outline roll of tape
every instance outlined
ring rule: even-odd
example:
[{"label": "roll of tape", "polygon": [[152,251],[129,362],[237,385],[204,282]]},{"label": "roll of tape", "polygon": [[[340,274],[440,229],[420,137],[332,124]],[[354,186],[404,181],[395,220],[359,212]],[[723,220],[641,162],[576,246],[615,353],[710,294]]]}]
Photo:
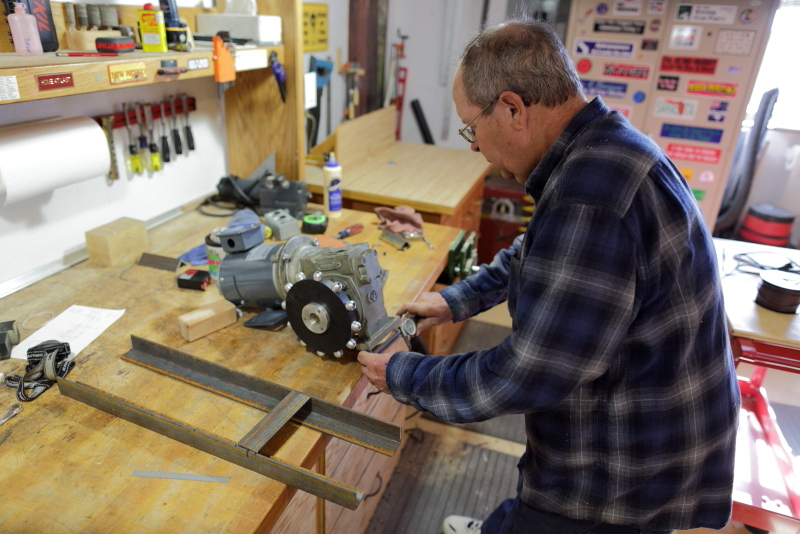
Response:
[{"label": "roll of tape", "polygon": [[307,214],[302,219],[301,231],[306,234],[322,234],[326,231],[328,222],[327,216],[323,214]]}]

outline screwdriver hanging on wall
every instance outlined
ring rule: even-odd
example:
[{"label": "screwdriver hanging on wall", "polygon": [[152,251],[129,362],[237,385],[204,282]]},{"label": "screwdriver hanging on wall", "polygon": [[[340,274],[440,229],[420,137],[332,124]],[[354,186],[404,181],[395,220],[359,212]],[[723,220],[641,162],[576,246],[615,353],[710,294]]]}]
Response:
[{"label": "screwdriver hanging on wall", "polygon": [[182,154],[182,146],[178,126],[175,103],[175,99],[173,95],[169,95],[169,102],[171,110],[173,127],[172,131],[173,137],[173,144],[175,153],[179,155]]},{"label": "screwdriver hanging on wall", "polygon": [[168,139],[168,128],[165,117],[166,117],[166,102],[161,100],[160,105],[160,119],[162,128],[161,145],[162,158],[164,162],[170,162],[171,157],[170,153],[170,149]]},{"label": "screwdriver hanging on wall", "polygon": [[152,112],[152,106],[148,104],[144,107],[147,130],[149,134],[149,144],[150,160],[149,171],[157,171],[162,169],[161,159],[158,146],[155,140],[154,127]]},{"label": "screwdriver hanging on wall", "polygon": [[135,105],[135,116],[139,126],[140,134],[138,138],[139,144],[139,150],[141,157],[143,166],[149,167],[149,154],[147,153],[149,148],[146,132],[145,117],[143,106],[138,101]]},{"label": "screwdriver hanging on wall", "polygon": [[196,149],[195,148],[192,131],[189,122],[189,112],[188,97],[184,92],[181,96],[182,106],[185,118],[185,125],[184,130],[186,142],[189,151]]},{"label": "screwdriver hanging on wall", "polygon": [[133,173],[138,174],[142,172],[141,160],[138,151],[135,138],[133,133],[130,119],[128,106],[127,103],[123,103],[123,111],[129,142],[128,168]]}]

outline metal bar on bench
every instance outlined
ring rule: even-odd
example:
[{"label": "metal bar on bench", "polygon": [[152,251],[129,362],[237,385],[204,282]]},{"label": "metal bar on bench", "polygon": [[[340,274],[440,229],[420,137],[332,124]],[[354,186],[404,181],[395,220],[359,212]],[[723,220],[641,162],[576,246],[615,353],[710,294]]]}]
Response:
[{"label": "metal bar on bench", "polygon": [[[272,410],[293,390],[268,381],[257,378],[136,336],[131,336],[132,349],[120,358],[174,378],[259,409]],[[399,426],[323,400],[309,396],[308,400],[292,419],[295,423],[381,453],[390,456],[397,450],[401,439],[401,430]]]},{"label": "metal bar on bench", "polygon": [[361,490],[318,474],[309,470],[258,454],[239,446],[233,442],[188,426],[156,412],[150,411],[112,395],[101,391],[79,382],[72,382],[64,378],[57,379],[61,394],[118,417],[245,468],[307,492],[350,509],[355,509],[365,494]]},{"label": "metal bar on bench", "polygon": [[238,445],[255,452],[259,452],[264,445],[297,413],[309,399],[309,396],[303,394],[296,391],[292,391],[254,427],[239,441]]}]

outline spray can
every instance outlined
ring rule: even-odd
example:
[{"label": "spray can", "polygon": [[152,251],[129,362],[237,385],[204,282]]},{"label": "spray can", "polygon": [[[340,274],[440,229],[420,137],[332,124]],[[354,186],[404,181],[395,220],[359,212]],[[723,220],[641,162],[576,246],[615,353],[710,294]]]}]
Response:
[{"label": "spray can", "polygon": [[336,160],[335,154],[331,151],[328,161],[326,161],[323,170],[324,194],[324,211],[330,217],[334,218],[341,216],[342,202],[341,179],[342,169]]}]

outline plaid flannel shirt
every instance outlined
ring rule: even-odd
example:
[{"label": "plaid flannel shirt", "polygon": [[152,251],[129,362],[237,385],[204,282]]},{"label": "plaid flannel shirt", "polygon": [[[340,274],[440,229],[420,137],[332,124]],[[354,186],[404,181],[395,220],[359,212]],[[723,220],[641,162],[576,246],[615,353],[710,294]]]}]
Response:
[{"label": "plaid flannel shirt", "polygon": [[723,527],[730,518],[735,442],[740,399],[730,348],[713,243],[691,192],[676,167],[658,146],[596,98],[574,117],[525,183],[537,204],[526,233],[474,275],[441,291],[458,322],[508,299],[513,332],[494,348],[441,357],[404,352],[395,353],[387,365],[387,385],[395,399],[454,423],[475,422],[510,413],[525,413],[527,446],[520,463],[520,497],[526,504],[568,517],[656,530]]}]

